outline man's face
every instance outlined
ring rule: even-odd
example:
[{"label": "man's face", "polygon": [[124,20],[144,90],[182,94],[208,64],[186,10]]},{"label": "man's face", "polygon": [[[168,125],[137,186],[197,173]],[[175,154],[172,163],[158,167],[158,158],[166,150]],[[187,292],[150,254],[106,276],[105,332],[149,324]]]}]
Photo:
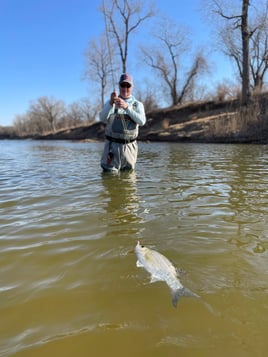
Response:
[{"label": "man's face", "polygon": [[119,85],[120,90],[120,94],[123,98],[127,98],[131,96],[132,91],[132,87],[129,83],[125,82],[124,82]]}]

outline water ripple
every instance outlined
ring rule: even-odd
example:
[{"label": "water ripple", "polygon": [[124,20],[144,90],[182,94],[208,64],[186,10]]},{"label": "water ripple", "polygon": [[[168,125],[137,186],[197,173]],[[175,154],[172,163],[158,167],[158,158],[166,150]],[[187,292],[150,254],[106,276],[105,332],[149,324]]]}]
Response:
[{"label": "water ripple", "polygon": [[[120,346],[125,355],[134,339],[139,341],[135,349],[136,354],[149,356],[156,355],[162,347],[177,355],[200,346],[205,349],[204,355],[211,354],[209,342],[213,342],[213,352],[225,351],[227,339],[235,347],[236,337],[241,335],[251,350],[260,355],[265,350],[261,341],[265,340],[267,309],[268,200],[267,187],[268,183],[267,166],[268,152],[266,146],[228,145],[141,144],[136,171],[115,176],[105,175],[100,172],[99,162],[103,143],[33,142],[0,142],[2,172],[0,179],[0,289],[1,335],[0,356],[6,356],[18,353],[25,357],[31,348],[39,356],[54,354],[56,341],[60,354],[65,355],[79,344],[85,353],[79,354],[76,348],[75,355],[81,356],[105,347],[106,341],[115,341],[114,348]],[[170,302],[170,294],[165,284],[142,285],[147,276],[136,270],[134,248],[137,239],[166,255],[185,273],[181,277],[183,283],[197,293],[220,313],[215,317],[199,304],[185,299],[175,312]],[[214,338],[202,332],[211,330],[216,334]],[[252,330],[255,333],[256,345],[252,339]]]}]

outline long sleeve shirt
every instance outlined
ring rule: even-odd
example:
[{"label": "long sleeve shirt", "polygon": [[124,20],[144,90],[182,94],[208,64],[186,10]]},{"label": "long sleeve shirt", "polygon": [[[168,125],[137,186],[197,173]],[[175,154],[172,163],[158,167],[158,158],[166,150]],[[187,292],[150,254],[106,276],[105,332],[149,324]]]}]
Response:
[{"label": "long sleeve shirt", "polygon": [[[127,109],[118,108],[118,114],[125,114],[127,115],[135,122],[140,126],[143,126],[146,122],[146,117],[144,108],[143,103],[139,102],[141,101],[136,100],[134,96],[130,96],[129,98],[125,99],[125,101],[128,105]],[[102,110],[99,114],[100,120],[103,122],[107,122],[110,116],[115,113],[115,105],[111,106],[110,101],[107,101],[104,106]],[[135,110],[133,107],[134,102],[135,104]]]}]

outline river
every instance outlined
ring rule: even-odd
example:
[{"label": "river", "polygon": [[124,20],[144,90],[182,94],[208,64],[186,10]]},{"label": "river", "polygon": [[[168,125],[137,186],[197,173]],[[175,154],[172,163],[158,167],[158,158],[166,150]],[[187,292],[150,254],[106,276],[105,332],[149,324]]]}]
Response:
[{"label": "river", "polygon": [[[30,357],[64,356],[68,357],[101,356],[170,357],[177,356],[266,356],[268,344],[268,261],[268,147],[264,145],[239,145],[148,143],[139,143],[139,155],[135,172],[117,175],[103,174],[99,163],[104,143],[89,143],[61,141],[0,141],[0,335],[0,356]],[[149,274],[141,268],[137,268],[134,250],[137,240],[168,257],[178,268],[182,284],[202,298],[182,297],[176,309],[172,306],[169,288],[164,282],[150,283]]]}]

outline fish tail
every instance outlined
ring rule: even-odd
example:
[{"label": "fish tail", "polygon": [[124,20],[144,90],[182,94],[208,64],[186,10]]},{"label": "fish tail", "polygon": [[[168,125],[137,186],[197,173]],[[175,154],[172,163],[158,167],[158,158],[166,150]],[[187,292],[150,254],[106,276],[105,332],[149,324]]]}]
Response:
[{"label": "fish tail", "polygon": [[191,297],[200,298],[200,296],[194,293],[188,289],[184,287],[183,288],[175,289],[177,290],[172,290],[172,303],[174,307],[176,307],[179,299],[181,298],[179,297],[186,296]]}]

